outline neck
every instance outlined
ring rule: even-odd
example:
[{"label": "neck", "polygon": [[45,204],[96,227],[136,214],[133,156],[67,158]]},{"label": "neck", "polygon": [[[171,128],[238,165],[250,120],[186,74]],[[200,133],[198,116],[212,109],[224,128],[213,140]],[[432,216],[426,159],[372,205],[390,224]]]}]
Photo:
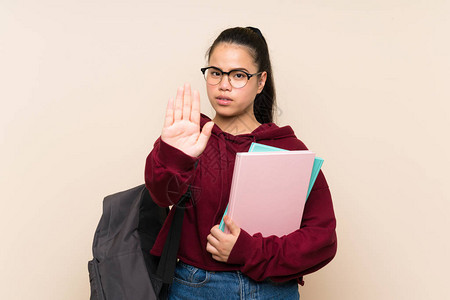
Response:
[{"label": "neck", "polygon": [[229,117],[220,116],[216,114],[216,115],[212,121],[223,131],[233,135],[244,134],[250,133],[254,130],[261,125],[256,119],[254,115],[245,114],[237,116]]}]

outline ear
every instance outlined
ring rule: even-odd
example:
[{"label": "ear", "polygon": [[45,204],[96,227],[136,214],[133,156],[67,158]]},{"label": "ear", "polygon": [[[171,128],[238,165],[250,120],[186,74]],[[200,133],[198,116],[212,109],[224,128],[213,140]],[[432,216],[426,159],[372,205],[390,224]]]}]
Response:
[{"label": "ear", "polygon": [[265,70],[259,77],[258,83],[258,87],[257,94],[261,93],[265,85],[267,78],[267,73]]}]

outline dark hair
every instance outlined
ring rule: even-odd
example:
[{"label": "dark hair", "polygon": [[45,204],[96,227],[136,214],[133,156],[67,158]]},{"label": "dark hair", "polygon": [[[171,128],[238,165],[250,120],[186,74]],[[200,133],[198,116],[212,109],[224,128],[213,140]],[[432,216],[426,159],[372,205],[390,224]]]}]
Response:
[{"label": "dark hair", "polygon": [[265,85],[262,91],[254,98],[254,113],[256,118],[259,123],[266,123],[273,122],[273,117],[276,98],[271,64],[267,44],[265,39],[259,29],[252,27],[237,27],[224,30],[216,39],[206,53],[208,60],[214,49],[221,43],[227,43],[245,46],[249,49],[250,54],[258,67],[258,72],[266,71],[267,77]]}]

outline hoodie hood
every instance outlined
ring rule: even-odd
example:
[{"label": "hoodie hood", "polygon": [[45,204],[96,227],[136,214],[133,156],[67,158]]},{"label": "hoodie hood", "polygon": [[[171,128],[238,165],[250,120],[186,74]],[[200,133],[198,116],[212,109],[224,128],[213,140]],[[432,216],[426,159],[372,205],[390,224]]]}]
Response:
[{"label": "hoodie hood", "polygon": [[[294,132],[290,126],[279,127],[274,123],[264,123],[259,126],[253,131],[250,133],[237,135],[233,135],[223,131],[215,124],[212,130],[212,135],[219,136],[223,136],[225,140],[233,141],[239,143],[244,143],[247,141],[256,142],[264,140],[273,140],[289,138],[296,138]],[[201,113],[201,128],[205,124],[212,120],[207,116]]]}]

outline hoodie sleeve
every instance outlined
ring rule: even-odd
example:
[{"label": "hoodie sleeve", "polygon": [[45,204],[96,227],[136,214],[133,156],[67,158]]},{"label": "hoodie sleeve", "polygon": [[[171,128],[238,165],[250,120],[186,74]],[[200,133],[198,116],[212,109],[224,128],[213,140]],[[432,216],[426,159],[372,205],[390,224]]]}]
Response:
[{"label": "hoodie sleeve", "polygon": [[243,228],[232,250],[227,262],[231,264],[239,264],[242,272],[256,281],[261,281],[268,278],[274,281],[284,281],[297,278],[320,269],[332,260],[336,253],[337,247],[337,241],[335,229],[336,223],[330,192],[323,173],[320,173],[306,203],[300,229],[282,237],[262,237],[260,233],[250,236]]},{"label": "hoodie sleeve", "polygon": [[189,185],[193,182],[194,168],[197,158],[188,155],[158,138],[154,145],[153,149],[147,157],[145,169],[145,184],[151,195],[153,200],[160,206],[165,207],[176,204],[181,197],[187,190]]}]

